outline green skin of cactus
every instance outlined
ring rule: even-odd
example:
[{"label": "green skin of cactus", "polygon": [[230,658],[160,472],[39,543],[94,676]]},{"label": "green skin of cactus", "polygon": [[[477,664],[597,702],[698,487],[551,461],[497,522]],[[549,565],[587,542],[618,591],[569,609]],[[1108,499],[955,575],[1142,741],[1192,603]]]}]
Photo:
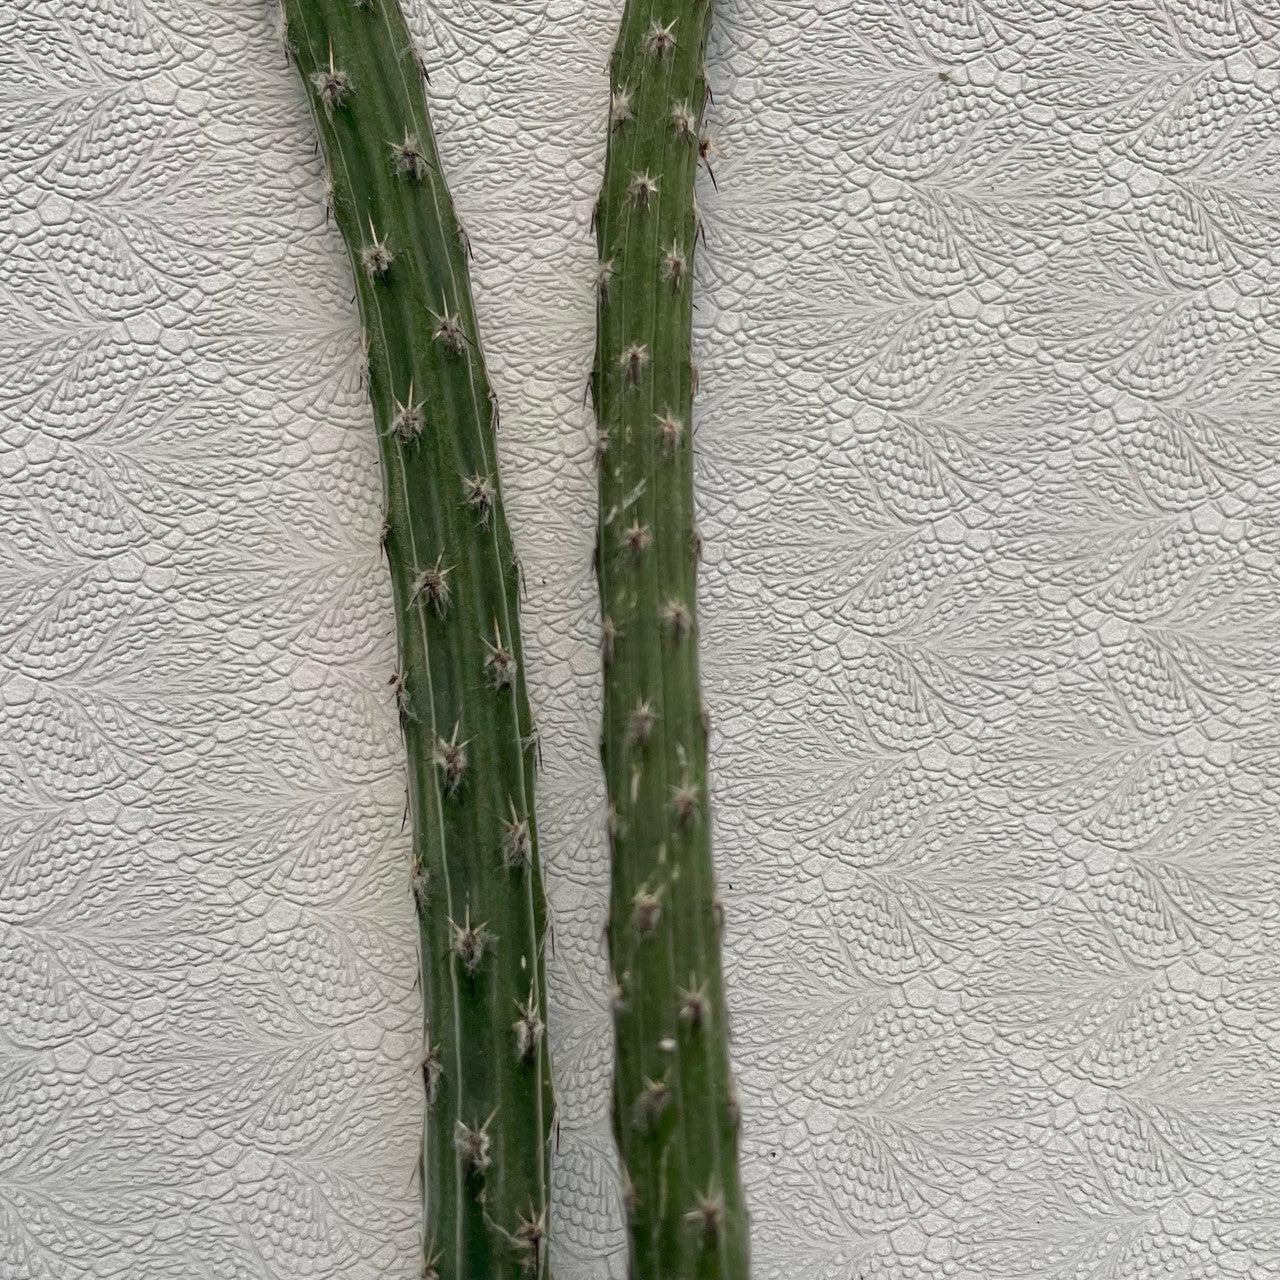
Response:
[{"label": "green skin of cactus", "polygon": [[[379,432],[385,505],[384,542],[393,584],[400,664],[395,690],[406,744],[424,1011],[423,1079],[426,1104],[419,1170],[424,1222],[422,1275],[446,1277],[545,1277],[553,1082],[545,1035],[544,900],[533,809],[535,747],[518,632],[518,567],[503,511],[495,451],[495,417],[470,293],[465,242],[440,169],[413,41],[395,0],[284,0],[286,37],[311,104],[328,166],[332,209],[352,260],[362,316],[371,399]],[[421,576],[439,566],[446,591]]]},{"label": "green skin of cactus", "polygon": [[711,15],[711,0],[628,0],[611,66],[612,105],[604,183],[596,213],[600,274],[593,392],[600,432],[597,570],[604,623],[604,721],[601,749],[610,803],[612,885],[608,940],[613,979],[616,1040],[613,1122],[626,1182],[631,1277],[742,1280],[749,1275],[748,1225],[738,1169],[738,1111],[730,1070],[720,955],[720,917],[711,853],[707,782],[707,731],[699,685],[695,593],[699,540],[695,529],[690,425],[695,375],[691,352],[691,275],[697,226],[693,184],[699,159],[699,119],[706,94],[703,58]]}]

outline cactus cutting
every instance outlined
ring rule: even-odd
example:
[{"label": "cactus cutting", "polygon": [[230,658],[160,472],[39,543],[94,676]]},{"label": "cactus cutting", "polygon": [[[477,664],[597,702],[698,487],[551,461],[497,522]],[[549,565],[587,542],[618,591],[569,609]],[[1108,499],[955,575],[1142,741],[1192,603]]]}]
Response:
[{"label": "cactus cutting", "polygon": [[599,515],[596,564],[603,618],[604,717],[601,750],[608,791],[612,886],[608,933],[616,1038],[613,1123],[623,1168],[633,1280],[679,1277],[745,1280],[749,1273],[748,1225],[738,1170],[739,1111],[730,1070],[720,957],[720,905],[714,883],[707,789],[707,720],[699,686],[695,586],[701,543],[694,517],[690,418],[697,374],[691,351],[691,271],[699,220],[693,187],[697,165],[710,148],[699,126],[707,93],[703,61],[712,8],[710,0],[628,1],[613,56],[605,177],[595,216],[598,248],[597,348],[591,385],[598,423]]},{"label": "cactus cutting", "polygon": [[466,243],[442,174],[413,41],[396,0],[282,0],[288,46],[307,90],[328,168],[330,205],[351,259],[362,319],[369,391],[378,428],[385,506],[383,541],[393,584],[400,664],[391,682],[407,751],[413,859],[409,885],[418,919],[424,1018],[421,1070],[426,1107],[419,1166],[423,1214],[422,1277],[546,1277],[552,1078],[545,1033],[544,900],[534,810],[534,737],[521,655],[517,564],[503,509],[495,452],[496,412],[483,361],[468,277]]}]

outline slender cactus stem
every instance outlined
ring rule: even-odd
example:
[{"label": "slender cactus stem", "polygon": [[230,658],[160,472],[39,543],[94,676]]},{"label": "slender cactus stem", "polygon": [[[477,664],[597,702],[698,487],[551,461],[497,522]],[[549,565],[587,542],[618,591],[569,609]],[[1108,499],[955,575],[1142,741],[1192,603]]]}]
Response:
[{"label": "slender cactus stem", "polygon": [[608,936],[614,987],[616,1043],[613,1120],[626,1183],[632,1280],[745,1280],[749,1273],[748,1223],[737,1165],[738,1108],[731,1079],[707,793],[707,726],[699,685],[695,590],[700,541],[694,521],[690,420],[696,375],[691,349],[691,271],[699,225],[694,193],[706,83],[703,64],[712,0],[627,0],[611,68],[611,101],[605,178],[596,214],[599,257],[596,361],[591,384],[598,418],[599,518],[596,564],[603,615],[604,719],[601,748],[610,804],[612,891]]},{"label": "slender cactus stem", "polygon": [[503,509],[495,452],[496,411],[485,371],[467,271],[465,239],[446,188],[424,97],[421,66],[397,0],[283,0],[288,47],[305,84],[328,166],[332,210],[351,257],[363,323],[370,393],[379,434],[385,505],[384,541],[394,590],[400,666],[392,681],[407,750],[413,837],[412,891],[418,918],[424,1022],[421,1068],[426,1104],[420,1160],[424,1277],[548,1277],[546,1239],[553,1093],[545,1031],[544,900],[533,803],[534,738],[521,655],[516,560]]}]

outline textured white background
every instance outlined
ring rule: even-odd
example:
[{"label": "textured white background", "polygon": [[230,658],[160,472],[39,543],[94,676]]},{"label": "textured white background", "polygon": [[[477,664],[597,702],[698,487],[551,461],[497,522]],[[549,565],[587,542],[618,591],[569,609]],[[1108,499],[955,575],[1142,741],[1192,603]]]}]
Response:
[{"label": "textured white background", "polygon": [[[711,56],[719,191],[699,180],[708,238],[698,268],[698,482],[707,552],[700,599],[730,991],[759,1279],[1280,1277],[1280,6],[1276,2],[721,0]],[[0,1272],[1,1280],[387,1280],[415,1269],[418,1010],[399,741],[387,679],[395,662],[374,436],[357,378],[357,320],[340,239],[325,223],[312,130],[268,0],[7,0],[0,50]],[[524,615],[535,708],[546,737],[539,812],[556,926],[550,1013],[561,1113],[554,1257],[562,1280],[621,1275],[620,1222],[606,1105],[611,1050],[600,945],[608,873],[601,834],[590,414],[581,401],[593,343],[591,206],[599,180],[615,0],[413,1],[448,175],[475,248],[475,292],[502,412],[502,478],[530,592]]]}]

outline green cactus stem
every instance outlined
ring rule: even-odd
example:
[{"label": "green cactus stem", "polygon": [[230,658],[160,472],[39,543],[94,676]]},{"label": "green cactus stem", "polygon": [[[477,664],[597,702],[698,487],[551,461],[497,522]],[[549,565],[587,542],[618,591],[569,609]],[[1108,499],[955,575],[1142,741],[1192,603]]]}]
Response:
[{"label": "green cactus stem", "polygon": [[616,1043],[613,1119],[626,1185],[632,1278],[745,1280],[749,1273],[748,1223],[737,1165],[738,1111],[730,1070],[720,956],[720,907],[714,884],[707,791],[707,723],[699,687],[695,590],[700,541],[694,519],[690,420],[696,374],[691,352],[691,271],[699,223],[694,194],[696,166],[708,147],[700,125],[707,90],[703,64],[712,0],[627,0],[611,67],[611,103],[604,184],[595,215],[599,254],[596,361],[591,382],[598,421],[599,519],[596,563],[603,617],[604,719],[601,748],[609,798],[612,886],[608,939],[613,978]]},{"label": "green cactus stem", "polygon": [[442,175],[413,42],[396,0],[282,0],[288,46],[304,82],[328,166],[332,210],[352,260],[363,325],[370,394],[379,434],[385,506],[384,541],[395,599],[400,669],[392,679],[406,746],[413,839],[412,891],[418,918],[424,1019],[421,1067],[426,1106],[419,1168],[424,1222],[422,1275],[455,1278],[548,1277],[546,1238],[553,1092],[545,1028],[545,912],[533,804],[534,738],[521,655],[517,561],[503,511],[495,449],[496,410],[485,371],[468,277],[466,243]]}]

